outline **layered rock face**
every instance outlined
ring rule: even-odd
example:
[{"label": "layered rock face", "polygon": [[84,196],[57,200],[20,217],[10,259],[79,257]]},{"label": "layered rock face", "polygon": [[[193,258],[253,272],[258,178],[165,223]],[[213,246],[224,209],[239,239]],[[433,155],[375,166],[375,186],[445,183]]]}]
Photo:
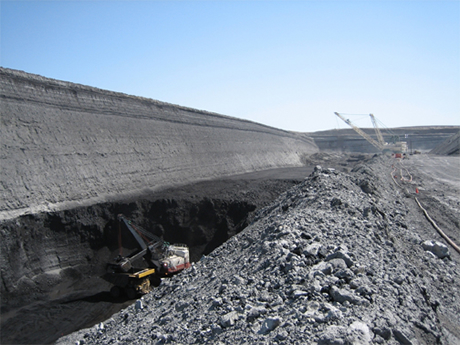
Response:
[{"label": "layered rock face", "polygon": [[430,151],[430,153],[441,155],[459,155],[460,153],[460,131],[453,135]]},{"label": "layered rock face", "polygon": [[0,68],[1,119],[0,128],[1,156],[0,219],[8,219],[23,214],[41,211],[69,209],[77,205],[97,203],[112,198],[138,194],[170,186],[241,173],[280,167],[300,166],[302,156],[319,151],[312,140],[304,135],[284,131],[247,121],[198,110],[61,81],[54,80],[13,70]]},{"label": "layered rock face", "polygon": [[[103,288],[97,279],[117,248],[118,228],[114,218],[121,212],[169,241],[189,244],[194,261],[245,227],[247,215],[259,204],[248,195],[245,200],[203,193],[196,199],[178,199],[168,192],[179,186],[226,176],[273,168],[302,166],[303,156],[319,151],[312,139],[300,134],[275,129],[252,122],[151,100],[50,79],[17,71],[0,68],[0,167],[0,287],[2,298],[2,311],[15,309],[34,301],[52,300],[76,290],[99,291]],[[11,331],[2,323],[2,338],[7,339],[18,331]],[[123,242],[126,249],[132,249],[137,245]]]}]

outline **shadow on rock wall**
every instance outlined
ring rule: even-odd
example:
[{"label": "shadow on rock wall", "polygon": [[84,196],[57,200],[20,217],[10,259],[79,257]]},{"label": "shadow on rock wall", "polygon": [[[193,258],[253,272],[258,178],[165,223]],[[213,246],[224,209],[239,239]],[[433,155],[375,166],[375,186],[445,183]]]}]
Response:
[{"label": "shadow on rock wall", "polygon": [[2,282],[1,287],[3,312],[38,299],[59,297],[77,289],[97,289],[97,280],[90,277],[99,277],[104,271],[105,264],[119,253],[119,231],[121,231],[122,249],[125,255],[139,246],[132,236],[125,228],[120,229],[116,216],[121,213],[139,225],[170,243],[184,243],[189,246],[191,260],[196,261],[246,227],[256,206],[245,201],[232,201],[204,198],[196,201],[167,199],[153,201],[143,200],[127,203],[117,203],[105,204],[48,214],[28,215],[2,224],[1,236]]}]

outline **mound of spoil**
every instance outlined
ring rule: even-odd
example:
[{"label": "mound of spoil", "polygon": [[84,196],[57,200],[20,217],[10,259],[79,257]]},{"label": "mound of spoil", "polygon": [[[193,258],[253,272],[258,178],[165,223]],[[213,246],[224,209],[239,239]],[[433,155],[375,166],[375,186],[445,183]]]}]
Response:
[{"label": "mound of spoil", "polygon": [[426,241],[443,245],[428,223],[416,223],[422,228],[415,228],[406,220],[423,216],[413,205],[412,197],[391,182],[389,158],[376,157],[370,164],[356,166],[349,174],[318,166],[306,180],[283,194],[271,205],[259,211],[253,223],[189,269],[169,280],[131,306],[92,328],[81,330],[58,340],[57,344],[156,344],[229,343],[336,344],[458,344],[460,340],[460,284],[457,253],[443,251],[442,259],[425,248]]}]

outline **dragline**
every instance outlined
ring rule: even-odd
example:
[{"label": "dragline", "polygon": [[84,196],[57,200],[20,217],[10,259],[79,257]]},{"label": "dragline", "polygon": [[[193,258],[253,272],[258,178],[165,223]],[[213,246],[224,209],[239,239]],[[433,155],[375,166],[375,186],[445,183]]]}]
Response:
[{"label": "dragline", "polygon": [[390,144],[385,142],[382,134],[377,124],[376,119],[373,114],[369,114],[372,121],[377,138],[376,140],[366,133],[361,129],[355,125],[348,119],[347,119],[339,113],[335,111],[335,115],[341,119],[351,127],[367,141],[380,151],[387,153],[401,153],[406,152],[407,148],[406,142],[396,141]]}]

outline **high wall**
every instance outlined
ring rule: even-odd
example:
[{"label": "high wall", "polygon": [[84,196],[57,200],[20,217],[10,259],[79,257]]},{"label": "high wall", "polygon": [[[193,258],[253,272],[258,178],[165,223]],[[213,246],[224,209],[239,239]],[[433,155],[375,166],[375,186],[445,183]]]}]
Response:
[{"label": "high wall", "polygon": [[302,156],[319,151],[311,138],[301,134],[280,130],[248,121],[157,101],[46,78],[14,70],[0,68],[0,98],[1,103],[0,136],[1,151],[0,160],[0,220],[38,211],[60,210],[126,196],[131,196],[174,185],[270,168],[302,166]]}]

